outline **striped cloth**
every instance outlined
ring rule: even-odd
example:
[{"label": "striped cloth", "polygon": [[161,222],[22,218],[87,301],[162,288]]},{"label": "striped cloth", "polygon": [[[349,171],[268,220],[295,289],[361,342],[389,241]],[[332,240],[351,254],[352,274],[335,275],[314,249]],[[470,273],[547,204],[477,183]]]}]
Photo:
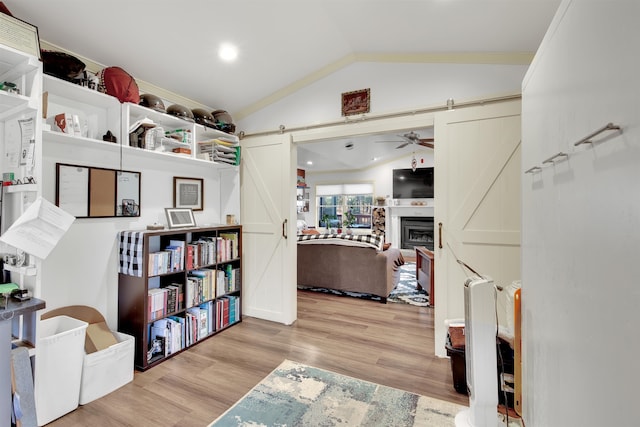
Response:
[{"label": "striped cloth", "polygon": [[140,277],[143,275],[143,243],[144,231],[124,231],[119,233],[119,239],[120,267],[119,272],[123,274]]},{"label": "striped cloth", "polygon": [[383,249],[382,248],[384,241],[382,236],[367,234],[332,234],[301,234],[297,235],[297,241],[300,243],[305,243],[313,241],[317,241],[317,243],[332,243],[357,246],[371,247],[379,251]]}]

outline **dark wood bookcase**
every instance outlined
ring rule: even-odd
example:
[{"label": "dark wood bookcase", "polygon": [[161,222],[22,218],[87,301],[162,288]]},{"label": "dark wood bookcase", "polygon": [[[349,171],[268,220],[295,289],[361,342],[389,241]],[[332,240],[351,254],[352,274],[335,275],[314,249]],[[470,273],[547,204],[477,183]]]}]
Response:
[{"label": "dark wood bookcase", "polygon": [[[240,322],[242,318],[241,304],[242,288],[242,225],[200,227],[154,231],[124,231],[119,234],[120,266],[118,290],[118,331],[135,336],[135,367],[139,370],[147,370],[186,349]],[[153,322],[169,318],[176,320],[189,318],[189,308],[207,306],[207,320],[211,326],[207,332],[192,336],[191,340],[185,339],[190,332],[182,330],[184,345],[169,354],[165,351],[150,356],[155,337],[152,331]],[[171,304],[165,304],[164,309],[151,312],[152,308],[158,308],[149,295],[149,289],[164,289],[170,286],[178,287],[182,286],[183,302],[177,309],[171,309]],[[212,274],[215,279],[209,292],[196,292],[197,297],[187,290],[195,270],[215,270]],[[174,242],[184,242],[182,265],[170,271],[164,268],[157,268],[159,262],[163,265],[171,256],[166,254],[164,259],[158,260],[158,253],[165,252]],[[208,259],[193,259],[193,266],[189,264],[188,245],[195,242],[208,246],[207,254],[213,246],[216,252]],[[202,249],[193,249],[192,258],[202,255]],[[188,328],[189,323],[185,320],[184,329]],[[174,256],[173,263],[178,258]]]}]

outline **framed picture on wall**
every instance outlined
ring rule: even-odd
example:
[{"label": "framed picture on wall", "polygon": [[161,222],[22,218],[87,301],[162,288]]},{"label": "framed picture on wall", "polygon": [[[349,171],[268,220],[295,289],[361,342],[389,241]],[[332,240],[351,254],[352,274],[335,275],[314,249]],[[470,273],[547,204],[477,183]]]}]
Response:
[{"label": "framed picture on wall", "polygon": [[173,194],[174,192],[173,204],[175,208],[189,208],[195,211],[203,210],[203,179],[199,178],[175,177],[173,179]]},{"label": "framed picture on wall", "polygon": [[370,88],[360,90],[342,93],[341,97],[342,111],[342,116],[346,116],[367,113],[370,111]]}]

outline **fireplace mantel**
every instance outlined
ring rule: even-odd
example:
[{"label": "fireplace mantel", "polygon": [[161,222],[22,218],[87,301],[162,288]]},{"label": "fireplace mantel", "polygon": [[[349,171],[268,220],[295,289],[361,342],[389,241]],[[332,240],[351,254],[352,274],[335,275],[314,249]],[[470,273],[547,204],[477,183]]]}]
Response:
[{"label": "fireplace mantel", "polygon": [[[390,234],[389,239],[393,247],[400,248],[401,236],[401,217],[434,217],[434,209],[433,202],[430,202],[430,205],[396,205],[388,206],[389,212],[388,221]],[[407,254],[414,251],[410,250],[406,250]]]},{"label": "fireplace mantel", "polygon": [[391,217],[403,217],[407,216],[416,217],[430,217],[434,216],[434,206],[401,205],[399,206],[390,206],[389,208]]}]

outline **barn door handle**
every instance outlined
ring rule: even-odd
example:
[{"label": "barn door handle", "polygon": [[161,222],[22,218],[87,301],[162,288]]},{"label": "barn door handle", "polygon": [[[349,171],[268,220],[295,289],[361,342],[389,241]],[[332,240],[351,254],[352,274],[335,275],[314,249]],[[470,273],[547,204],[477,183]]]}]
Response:
[{"label": "barn door handle", "polygon": [[282,224],[282,237],[286,239],[288,238],[286,231],[286,228],[288,220],[289,219],[285,219]]},{"label": "barn door handle", "polygon": [[438,224],[439,244],[439,248],[441,249],[443,248],[442,241],[442,222],[439,222]]}]

